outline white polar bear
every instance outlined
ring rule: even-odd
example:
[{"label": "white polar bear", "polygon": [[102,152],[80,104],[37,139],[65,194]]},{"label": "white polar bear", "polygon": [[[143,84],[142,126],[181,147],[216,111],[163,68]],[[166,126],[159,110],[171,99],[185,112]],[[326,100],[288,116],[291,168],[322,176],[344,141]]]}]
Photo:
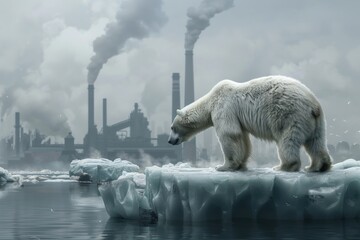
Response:
[{"label": "white polar bear", "polygon": [[299,171],[301,166],[300,157],[300,147],[304,146],[311,159],[310,165],[305,169],[309,171],[328,171],[331,167],[331,161],[326,144],[325,133],[325,117],[319,102],[314,95],[305,85],[294,79],[283,76],[268,76],[241,83],[228,80],[223,80],[213,87],[209,93],[182,109],[177,111],[177,115],[172,123],[169,143],[176,145],[188,140],[196,134],[214,125],[224,156],[224,165],[216,167],[218,171],[237,170],[245,170],[247,160],[251,151],[250,134],[258,138],[276,142],[280,161],[280,165],[273,169],[287,171]]}]

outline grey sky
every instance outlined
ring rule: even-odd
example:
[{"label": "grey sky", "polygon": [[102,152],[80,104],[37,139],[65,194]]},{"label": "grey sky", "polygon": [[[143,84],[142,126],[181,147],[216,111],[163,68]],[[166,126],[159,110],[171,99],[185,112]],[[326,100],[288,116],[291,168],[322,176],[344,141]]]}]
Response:
[{"label": "grey sky", "polygon": [[[295,77],[302,81],[317,95],[324,107],[328,122],[328,137],[330,144],[342,140],[360,143],[360,98],[358,93],[360,88],[360,17],[358,13],[360,0],[321,0],[317,1],[273,0],[269,1],[257,0],[236,1],[233,7],[213,17],[210,21],[210,26],[202,32],[194,48],[195,98],[202,96],[219,80],[227,78],[240,82],[264,75],[279,74]],[[81,142],[87,128],[87,67],[93,54],[92,41],[105,33],[105,26],[114,20],[121,1],[83,0],[55,0],[51,1],[41,0],[13,1],[0,0],[0,91],[3,122],[0,126],[2,136],[13,133],[14,110],[22,113],[23,125],[28,128],[38,128],[48,134],[63,136],[71,129],[77,142]],[[167,20],[164,26],[143,39],[127,41],[121,53],[109,59],[101,71],[95,83],[96,123],[101,127],[101,98],[108,97],[109,124],[126,119],[133,107],[134,102],[139,102],[150,121],[155,133],[167,132],[171,119],[171,72],[180,72],[182,88],[184,78],[184,42],[188,7],[199,7],[201,1],[177,1],[163,0],[163,7]]]}]

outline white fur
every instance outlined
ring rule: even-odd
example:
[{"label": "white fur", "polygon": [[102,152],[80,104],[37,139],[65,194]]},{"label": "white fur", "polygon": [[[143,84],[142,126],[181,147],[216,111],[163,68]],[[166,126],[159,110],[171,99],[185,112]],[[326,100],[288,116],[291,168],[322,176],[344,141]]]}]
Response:
[{"label": "white fur", "polygon": [[299,147],[304,146],[311,159],[308,171],[327,171],[331,166],[331,160],[326,146],[325,131],[325,119],[320,104],[312,92],[300,82],[292,78],[281,76],[271,76],[254,79],[244,83],[239,83],[229,80],[224,80],[215,85],[209,93],[179,111],[172,125],[173,131],[178,134],[179,142],[187,141],[197,133],[209,127],[214,126],[224,155],[224,164],[216,169],[221,170],[239,170],[246,169],[246,163],[251,151],[251,144],[249,138],[249,134],[261,139],[277,142],[280,165],[274,169],[289,171],[298,171],[300,167]]},{"label": "white fur", "polygon": [[182,116],[186,115],[185,114],[184,112],[178,109],[176,111],[177,115]]}]

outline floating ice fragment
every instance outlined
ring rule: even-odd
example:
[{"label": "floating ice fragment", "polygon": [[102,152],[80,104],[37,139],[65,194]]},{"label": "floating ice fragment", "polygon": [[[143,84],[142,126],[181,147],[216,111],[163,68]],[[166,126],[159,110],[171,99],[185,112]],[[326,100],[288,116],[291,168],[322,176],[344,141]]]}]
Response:
[{"label": "floating ice fragment", "polygon": [[130,162],[125,160],[117,159],[113,161],[107,159],[101,158],[103,159],[93,159],[73,160],[70,165],[69,176],[80,176],[85,173],[90,175],[92,181],[98,182],[102,182],[115,180],[122,175],[123,171],[130,172],[138,172],[140,168],[136,165]]},{"label": "floating ice fragment", "polygon": [[147,199],[144,194],[144,190],[137,188],[135,183],[132,178],[127,177],[123,177],[111,182],[105,183],[99,186],[99,190],[104,202],[106,209],[108,213],[111,217],[115,217],[129,219],[138,219],[146,217],[145,214],[150,216],[155,214],[150,207]]},{"label": "floating ice fragment", "polygon": [[45,179],[47,180],[43,180],[43,182],[53,183],[62,182],[77,182],[76,180],[72,179]]},{"label": "floating ice fragment", "polygon": [[7,170],[1,167],[0,168],[0,183],[15,182],[17,182],[21,185],[23,177],[19,175],[13,175]]}]

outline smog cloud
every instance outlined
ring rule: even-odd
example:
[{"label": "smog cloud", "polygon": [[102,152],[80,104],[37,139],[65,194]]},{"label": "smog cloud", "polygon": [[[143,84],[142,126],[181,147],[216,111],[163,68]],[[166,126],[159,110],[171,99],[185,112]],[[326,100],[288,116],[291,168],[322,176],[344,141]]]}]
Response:
[{"label": "smog cloud", "polygon": [[194,46],[200,35],[203,30],[207,28],[210,24],[210,19],[214,17],[215,15],[231,8],[235,5],[233,0],[203,0],[198,8],[194,8],[192,7],[188,9],[187,15],[189,18],[186,27],[187,30],[185,34],[185,50],[193,50]]},{"label": "smog cloud", "polygon": [[94,40],[93,45],[93,50],[95,54],[91,59],[90,63],[87,68],[88,70],[88,83],[93,84],[97,78],[100,71],[105,63],[112,57],[117,55],[123,51],[123,48],[129,39],[142,39],[148,37],[151,32],[157,32],[166,23],[167,19],[166,15],[162,10],[162,0],[129,0],[122,3],[119,11],[117,12],[115,21],[110,23],[106,26],[105,34]]},{"label": "smog cloud", "polygon": [[13,92],[14,91],[13,87],[7,87],[9,88],[5,88],[1,96],[0,95],[1,112],[0,117],[2,122],[5,115],[8,114],[9,110],[12,108],[15,101],[14,99]]}]

